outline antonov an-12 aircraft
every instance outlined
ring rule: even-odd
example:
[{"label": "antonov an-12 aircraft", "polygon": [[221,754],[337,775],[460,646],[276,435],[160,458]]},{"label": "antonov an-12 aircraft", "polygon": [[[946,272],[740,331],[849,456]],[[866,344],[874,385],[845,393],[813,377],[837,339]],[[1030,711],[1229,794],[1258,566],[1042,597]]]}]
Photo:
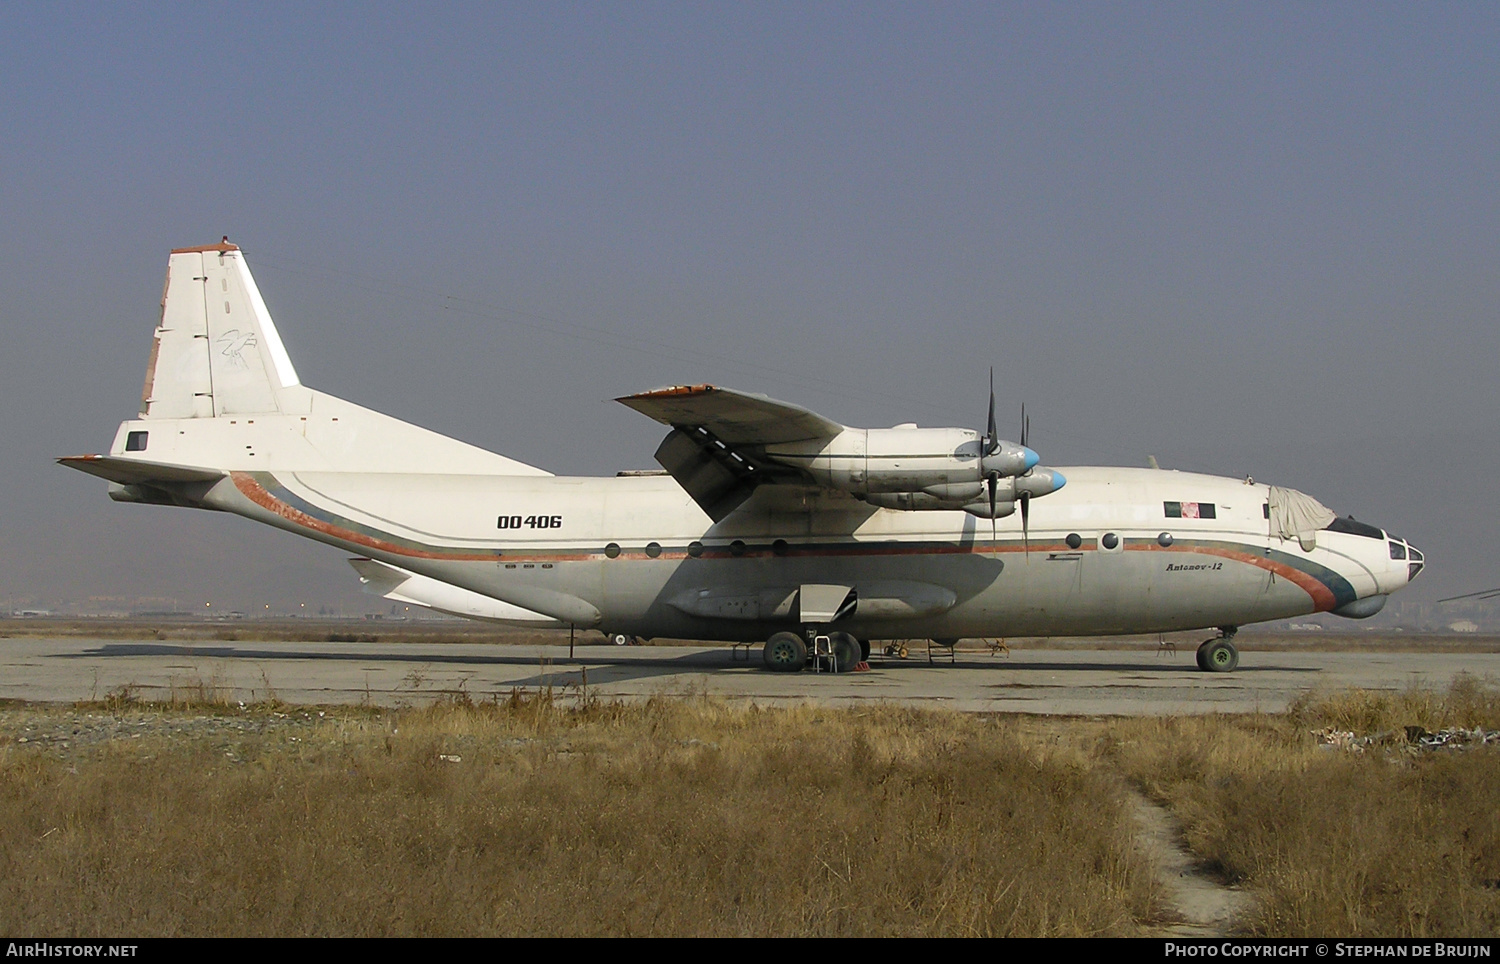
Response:
[{"label": "antonov an-12 aircraft", "polygon": [[618,400],[670,428],[655,457],[666,471],[605,478],[562,477],[302,386],[238,246],[225,243],[172,251],[138,418],[121,423],[108,454],[62,458],[61,463],[108,480],[111,499],[233,512],[357,554],[351,563],[370,592],[454,614],[522,626],[594,628],[626,636],[765,642],[762,659],[769,670],[849,669],[868,656],[871,639],[1110,635],[1216,628],[1197,653],[1204,671],[1231,671],[1239,660],[1232,638],[1240,625],[1327,611],[1354,618],[1369,617],[1422,570],[1423,554],[1377,527],[1335,514],[1299,491],[1237,479],[1147,468],[1043,467],[1032,449],[996,436],[993,390],[986,432],[960,428],[850,428],[794,404],[709,385],[667,387]]}]

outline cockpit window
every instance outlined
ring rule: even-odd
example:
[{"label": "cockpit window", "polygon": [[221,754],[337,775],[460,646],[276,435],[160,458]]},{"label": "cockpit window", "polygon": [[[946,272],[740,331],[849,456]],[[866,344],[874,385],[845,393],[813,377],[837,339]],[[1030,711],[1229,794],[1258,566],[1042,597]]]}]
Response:
[{"label": "cockpit window", "polygon": [[1381,529],[1355,520],[1351,517],[1337,517],[1324,528],[1330,531],[1339,532],[1383,540],[1385,536]]},{"label": "cockpit window", "polygon": [[1186,502],[1169,501],[1164,503],[1164,513],[1167,518],[1189,518],[1216,519],[1216,504],[1210,503]]},{"label": "cockpit window", "polygon": [[148,442],[148,431],[132,431],[127,433],[126,446],[126,451],[142,451],[146,450]]},{"label": "cockpit window", "polygon": [[1406,548],[1402,543],[1391,541],[1389,545],[1390,558],[1393,560],[1403,560],[1407,558]]}]

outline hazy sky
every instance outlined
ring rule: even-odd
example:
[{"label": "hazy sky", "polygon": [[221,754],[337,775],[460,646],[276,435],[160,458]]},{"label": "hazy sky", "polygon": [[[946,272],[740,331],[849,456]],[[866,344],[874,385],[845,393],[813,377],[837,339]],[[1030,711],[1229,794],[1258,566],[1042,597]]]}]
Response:
[{"label": "hazy sky", "polygon": [[711,381],[799,402],[849,425],[983,425],[988,366],[995,365],[1002,426],[1026,403],[1044,463],[1160,464],[1288,484],[1417,542],[1432,563],[1408,600],[1500,585],[1500,388],[1494,372],[1500,352],[1500,8],[1485,4],[1359,4],[367,4],[0,4],[0,374],[4,395],[0,606],[137,595],[225,605],[362,604],[342,553],[222,515],[109,503],[103,483],[52,464],[53,456],[102,450],[137,405],[169,248],[230,238],[242,246],[304,383],[564,474],[651,467],[660,427],[608,399],[666,383]]}]

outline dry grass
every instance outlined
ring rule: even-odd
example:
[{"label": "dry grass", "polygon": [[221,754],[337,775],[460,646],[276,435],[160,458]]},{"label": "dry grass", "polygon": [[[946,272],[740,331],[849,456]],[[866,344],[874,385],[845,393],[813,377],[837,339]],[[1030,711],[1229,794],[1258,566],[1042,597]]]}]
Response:
[{"label": "dry grass", "polygon": [[[1152,796],[1170,806],[1184,823],[1188,844],[1229,879],[1247,885],[1259,896],[1258,910],[1243,924],[1252,934],[1281,936],[1494,936],[1500,933],[1500,823],[1494,815],[1500,796],[1500,755],[1493,747],[1422,753],[1404,744],[1405,726],[1500,728],[1500,693],[1462,679],[1446,692],[1416,690],[1400,693],[1347,692],[1309,697],[1285,717],[1193,718],[1119,721],[1110,725],[1103,752]],[[1320,746],[1311,731],[1329,727],[1382,736],[1383,742],[1359,754]]]},{"label": "dry grass", "polygon": [[1295,725],[1308,728],[1331,726],[1363,733],[1401,730],[1408,726],[1417,725],[1431,731],[1449,727],[1500,729],[1500,691],[1468,675],[1460,675],[1447,690],[1414,687],[1399,691],[1350,690],[1329,693],[1313,692],[1296,701],[1288,714]]},{"label": "dry grass", "polygon": [[[1494,747],[1424,752],[1405,743],[1405,726],[1500,729],[1500,692],[1465,678],[1446,691],[1314,694],[1280,716],[1061,721],[909,710],[762,709],[703,697],[606,704],[577,693],[568,707],[543,695],[478,706],[461,701],[399,712],[233,705],[216,682],[181,681],[168,703],[146,708],[126,693],[74,710],[0,707],[0,929],[64,935],[1043,935],[1148,933],[1168,911],[1133,842],[1126,780],[1171,808],[1184,824],[1187,844],[1221,875],[1257,897],[1243,931],[1268,936],[1494,936],[1500,932],[1500,754]],[[1313,733],[1331,727],[1384,737],[1358,754],[1321,746]]]},{"label": "dry grass", "polygon": [[[326,718],[269,707],[205,715],[203,706],[145,711],[125,705],[66,711],[8,710],[0,714],[0,931],[78,935],[388,935],[587,934],[630,935],[1013,935],[1134,934],[1154,915],[1154,882],[1132,849],[1123,782],[1080,751],[1026,736],[1011,722],[936,712],[758,709],[702,699],[563,708],[544,698],[489,706],[451,704],[393,714],[330,709]],[[96,717],[146,734],[78,743]],[[62,727],[42,749],[16,742],[23,720],[33,730]]]}]

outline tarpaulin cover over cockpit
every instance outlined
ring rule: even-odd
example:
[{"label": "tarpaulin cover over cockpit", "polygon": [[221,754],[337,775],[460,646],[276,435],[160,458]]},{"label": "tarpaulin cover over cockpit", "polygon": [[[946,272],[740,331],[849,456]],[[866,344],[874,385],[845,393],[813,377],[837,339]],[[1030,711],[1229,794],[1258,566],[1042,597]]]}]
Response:
[{"label": "tarpaulin cover over cockpit", "polygon": [[1312,497],[1296,490],[1272,485],[1269,489],[1269,514],[1271,533],[1283,539],[1297,538],[1305,552],[1315,548],[1317,531],[1324,528],[1336,518],[1335,513]]}]

